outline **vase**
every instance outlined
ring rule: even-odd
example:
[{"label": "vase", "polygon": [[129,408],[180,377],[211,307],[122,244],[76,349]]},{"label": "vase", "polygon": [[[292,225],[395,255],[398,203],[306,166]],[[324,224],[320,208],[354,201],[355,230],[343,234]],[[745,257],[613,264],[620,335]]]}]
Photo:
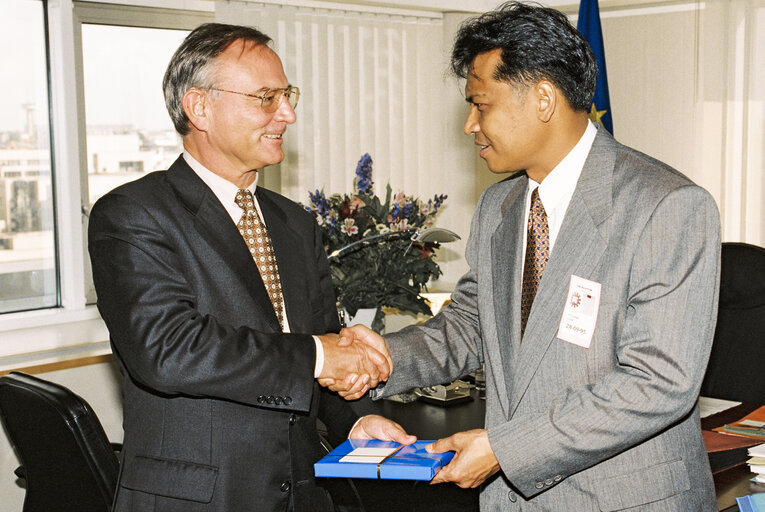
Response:
[{"label": "vase", "polygon": [[360,324],[365,326],[379,334],[383,333],[385,329],[385,314],[381,307],[375,308],[359,308],[357,311],[355,316],[351,317],[348,315],[347,325],[350,326]]},{"label": "vase", "polygon": [[360,324],[365,326],[371,329],[378,308],[359,308],[356,313],[355,316],[351,317],[349,315],[348,325],[350,326]]}]

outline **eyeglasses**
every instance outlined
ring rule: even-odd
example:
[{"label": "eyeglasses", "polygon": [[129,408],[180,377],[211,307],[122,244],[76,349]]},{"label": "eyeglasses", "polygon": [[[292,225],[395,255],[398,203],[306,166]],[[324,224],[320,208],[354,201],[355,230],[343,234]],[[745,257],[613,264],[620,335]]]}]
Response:
[{"label": "eyeglasses", "polygon": [[261,108],[266,113],[272,113],[276,112],[280,105],[283,97],[286,97],[292,108],[295,109],[298,103],[300,92],[299,88],[294,86],[289,86],[285,88],[271,89],[265,89],[262,95],[239,92],[220,88],[211,88],[207,89],[222,92],[226,92],[241,95],[250,98],[256,98],[261,100]]}]

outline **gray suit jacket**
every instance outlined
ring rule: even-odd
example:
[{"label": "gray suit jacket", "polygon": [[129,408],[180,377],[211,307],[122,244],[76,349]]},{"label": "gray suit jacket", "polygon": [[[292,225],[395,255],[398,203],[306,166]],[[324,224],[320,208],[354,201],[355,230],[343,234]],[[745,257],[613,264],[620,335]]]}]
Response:
[{"label": "gray suit jacket", "polygon": [[[666,165],[616,142],[608,133],[599,130],[570,203],[531,310],[523,342],[520,338],[520,301],[524,207],[527,178],[523,172],[485,190],[476,209],[466,254],[471,269],[459,282],[449,307],[424,325],[411,327],[386,337],[394,359],[393,375],[377,396],[455,379],[485,364],[487,388],[486,427],[501,470],[481,491],[481,510],[566,511],[610,511],[623,510],[695,512],[716,510],[714,489],[700,429],[696,400],[708,358],[715,324],[718,293],[720,239],[718,210],[709,194]],[[596,329],[589,349],[556,338],[572,274],[603,284]]]}]

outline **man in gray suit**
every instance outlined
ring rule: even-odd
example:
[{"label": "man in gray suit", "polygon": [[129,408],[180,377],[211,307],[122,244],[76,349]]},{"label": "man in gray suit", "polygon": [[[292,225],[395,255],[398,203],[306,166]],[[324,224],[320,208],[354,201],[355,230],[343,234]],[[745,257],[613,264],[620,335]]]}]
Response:
[{"label": "man in gray suit", "polygon": [[[701,433],[696,402],[713,335],[717,306],[720,238],[718,211],[711,196],[671,167],[623,145],[587,120],[598,71],[590,47],[561,12],[546,8],[510,3],[462,25],[452,53],[452,70],[467,80],[465,92],[470,109],[465,126],[493,173],[511,173],[507,179],[487,189],[479,199],[466,252],[470,270],[455,287],[450,306],[422,326],[412,326],[382,339],[358,326],[340,333],[390,351],[393,369],[388,383],[374,391],[378,397],[455,379],[485,365],[487,389],[485,429],[458,433],[432,444],[432,452],[455,450],[456,458],[435,477],[434,482],[452,481],[463,487],[482,486],[481,510],[564,511],[584,512],[625,510],[695,512],[716,510],[713,484]],[[322,382],[352,399],[364,388],[344,382]]]}]

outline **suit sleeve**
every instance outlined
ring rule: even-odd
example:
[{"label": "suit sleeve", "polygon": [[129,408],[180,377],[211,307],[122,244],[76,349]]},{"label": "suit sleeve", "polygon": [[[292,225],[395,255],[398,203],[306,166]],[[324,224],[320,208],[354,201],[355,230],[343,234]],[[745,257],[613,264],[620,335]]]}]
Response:
[{"label": "suit sleeve", "polygon": [[615,359],[613,368],[598,380],[585,386],[572,387],[544,412],[520,417],[488,429],[490,442],[505,475],[522,494],[529,498],[550,488],[537,483],[549,479],[558,481],[618,454],[670,427],[688,415],[696,401],[708,358],[715,325],[718,291],[720,238],[718,213],[715,203],[706,192],[696,186],[684,186],[669,193],[656,207],[640,235],[630,269],[625,319],[615,338]]},{"label": "suit sleeve", "polygon": [[[124,195],[112,193],[100,199],[91,212],[89,230],[89,245],[99,310],[107,325],[117,355],[133,380],[162,394],[211,397],[284,410],[309,411],[314,383],[315,344],[310,335],[261,332],[245,325],[229,325],[210,314],[202,314],[197,307],[197,297],[206,290],[194,290],[182,272],[182,264],[171,234],[164,232],[162,222],[138,202]],[[290,403],[274,404],[263,403],[263,395],[290,397]]]},{"label": "suit sleeve", "polygon": [[478,249],[481,211],[485,203],[486,192],[478,203],[471,225],[470,236],[467,243],[466,256],[471,270],[461,278],[452,294],[450,304],[422,325],[409,326],[395,333],[385,336],[394,362],[393,371],[388,381],[371,392],[373,399],[377,399],[406,391],[415,387],[430,386],[452,381],[477,369],[483,364],[482,346],[477,301],[478,292],[474,266]]}]

